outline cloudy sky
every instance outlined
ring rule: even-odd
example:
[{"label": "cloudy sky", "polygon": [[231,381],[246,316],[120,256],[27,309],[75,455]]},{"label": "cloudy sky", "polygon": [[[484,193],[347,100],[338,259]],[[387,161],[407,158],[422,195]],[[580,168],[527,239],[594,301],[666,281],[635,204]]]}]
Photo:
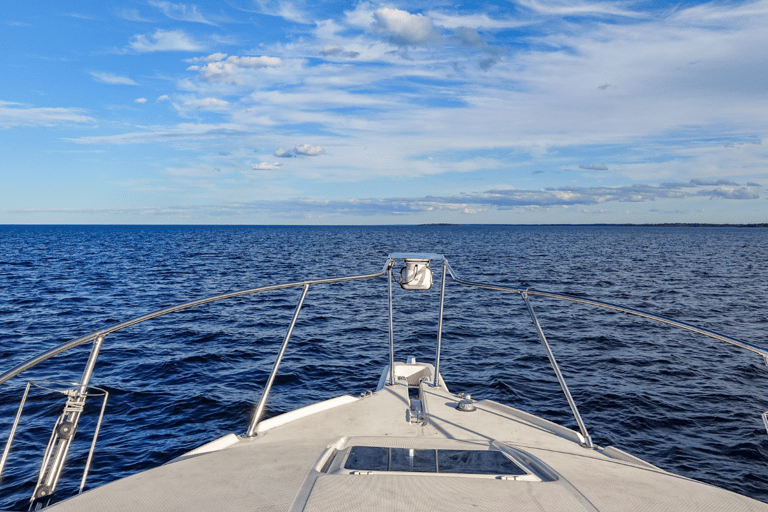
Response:
[{"label": "cloudy sky", "polygon": [[0,8],[0,39],[4,52],[0,72],[0,223],[191,223],[236,224],[546,223],[768,222],[768,1],[701,2],[521,0],[468,3],[269,0],[187,3],[136,0],[117,2],[3,2]]}]

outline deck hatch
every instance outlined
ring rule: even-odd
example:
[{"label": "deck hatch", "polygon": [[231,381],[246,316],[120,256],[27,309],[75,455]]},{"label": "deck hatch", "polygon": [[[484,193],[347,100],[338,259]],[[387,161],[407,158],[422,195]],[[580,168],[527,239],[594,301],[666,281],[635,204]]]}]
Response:
[{"label": "deck hatch", "polygon": [[511,460],[500,451],[492,450],[417,449],[362,446],[355,446],[351,448],[343,469],[358,471],[382,471],[470,474],[493,475],[526,475],[527,471]]}]

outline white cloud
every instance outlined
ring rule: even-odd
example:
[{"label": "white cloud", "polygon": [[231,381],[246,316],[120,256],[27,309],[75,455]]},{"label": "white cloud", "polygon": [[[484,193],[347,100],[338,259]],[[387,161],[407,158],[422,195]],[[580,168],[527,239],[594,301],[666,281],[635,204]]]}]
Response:
[{"label": "white cloud", "polygon": [[303,145],[295,147],[294,151],[296,154],[308,156],[318,156],[324,152],[323,148],[319,146],[312,146],[308,144],[303,144]]},{"label": "white cloud", "polygon": [[159,96],[156,100],[156,102],[160,102],[169,100],[170,99],[169,96],[164,94],[164,95]]},{"label": "white cloud", "polygon": [[280,167],[280,163],[278,162],[271,163],[267,162],[261,162],[257,164],[251,164],[250,167],[255,170],[275,170]]},{"label": "white cloud", "polygon": [[274,152],[274,156],[281,158],[290,158],[294,156],[291,151],[280,147]]},{"label": "white cloud", "polygon": [[390,34],[392,42],[403,45],[416,45],[426,43],[436,38],[432,21],[430,18],[421,14],[411,14],[406,11],[392,8],[382,8],[375,11],[373,15],[376,23],[375,26],[379,31]]},{"label": "white cloud", "polygon": [[565,0],[544,1],[532,0],[516,0],[516,3],[532,10],[539,14],[561,16],[600,16],[609,15],[625,17],[641,17],[642,14],[620,8],[615,3],[607,2],[576,2]]},{"label": "white cloud", "polygon": [[141,104],[143,104],[147,102],[147,99],[143,97],[139,98],[138,97],[135,101],[134,99],[134,103]]},{"label": "white cloud", "polygon": [[[233,203],[113,210],[120,214],[139,213],[149,215],[179,214],[211,217],[224,214],[232,218],[247,218],[254,214],[265,214],[271,217],[305,218],[318,216],[369,217],[373,216],[390,217],[444,211],[464,215],[478,215],[503,211],[544,211],[553,207],[575,213],[602,215],[614,213],[609,206],[602,203],[619,202],[649,203],[671,197],[674,201],[672,210],[649,208],[647,212],[669,214],[686,214],[684,200],[699,201],[711,191],[705,186],[687,184],[668,184],[659,186],[599,187],[578,188],[566,201],[552,193],[562,190],[491,189],[484,192],[443,196],[325,199],[299,198],[279,200],[251,200]],[[206,187],[210,187],[212,178],[232,174],[232,170],[205,163],[165,168],[166,173],[188,181],[196,179]],[[753,199],[739,194],[719,194],[716,186],[710,197],[715,201]],[[68,212],[96,213],[106,211],[98,209],[69,210],[52,208],[35,210],[39,212]],[[274,170],[280,165],[266,163],[250,164],[252,170]],[[680,188],[687,190],[682,198],[667,193]],[[592,210],[588,207],[601,204],[601,209]],[[20,213],[30,210],[4,210]]]},{"label": "white cloud", "polygon": [[336,56],[348,58],[355,58],[359,56],[361,52],[353,51],[348,51],[338,46],[327,45],[322,49],[322,54],[328,56]]},{"label": "white cloud", "polygon": [[479,65],[482,70],[486,71],[499,61],[501,54],[505,52],[505,48],[498,46],[489,45],[477,31],[464,27],[458,27],[454,32],[451,39],[457,42],[462,46],[470,49],[480,51],[485,56],[479,61]]},{"label": "white cloud", "polygon": [[18,103],[11,102],[7,102],[0,100],[0,127],[6,128],[18,126],[50,126],[63,124],[80,123],[92,123],[96,120],[89,116],[85,115],[85,110],[76,108],[27,108]]},{"label": "white cloud", "polygon": [[187,107],[205,110],[220,110],[224,109],[229,106],[229,102],[217,98],[207,97],[209,98],[196,99],[183,102],[183,107]]},{"label": "white cloud", "polygon": [[[709,196],[716,199],[758,199],[746,188],[737,185],[735,191],[723,191],[721,186],[710,189],[690,184],[666,184],[657,187],[640,185],[617,187],[596,187],[574,188],[568,191],[556,189],[532,190],[508,189],[441,197],[428,196],[424,197],[371,199],[345,199],[320,202],[307,199],[278,202],[265,201],[259,204],[262,208],[280,210],[285,207],[284,213],[300,210],[316,213],[351,215],[364,215],[414,213],[437,210],[460,210],[464,214],[478,214],[491,209],[503,210],[517,208],[564,207],[576,205],[586,206],[611,202],[636,202],[645,203],[666,198],[682,199],[674,192],[682,188],[688,189],[681,198],[695,199],[701,196]],[[584,213],[610,213],[607,208],[595,211],[584,210]],[[293,204],[291,208],[286,207],[288,203]]]},{"label": "white cloud", "polygon": [[499,30],[519,27],[532,24],[527,20],[522,20],[511,18],[495,19],[484,13],[474,14],[447,14],[443,12],[431,11],[426,14],[432,19],[435,24],[448,29],[455,29],[463,27],[478,30]]},{"label": "white cloud", "polygon": [[[609,184],[689,179],[703,172],[742,180],[757,180],[765,171],[766,145],[727,149],[717,140],[723,135],[768,140],[760,86],[765,82],[765,14],[755,13],[756,19],[719,15],[730,8],[711,4],[705,18],[685,9],[614,23],[599,17],[584,24],[518,9],[524,22],[546,23],[547,29],[532,26],[530,39],[510,45],[507,38],[493,39],[493,15],[417,15],[395,9],[381,10],[361,1],[352,14],[283,43],[266,41],[245,57],[206,52],[189,61],[196,65],[173,98],[184,108],[217,108],[216,104],[204,104],[207,98],[226,98],[229,129],[249,135],[232,137],[226,129],[206,133],[225,149],[251,144],[264,148],[284,146],[271,160],[300,155],[295,144],[307,141],[332,153],[317,159],[308,158],[290,168],[292,178],[349,183],[381,176],[421,176],[451,173],[435,190],[458,189],[453,173],[467,170],[500,187],[511,184],[529,189],[577,182],[586,187],[598,178]],[[168,126],[134,129],[136,133],[112,137],[111,142],[170,140],[169,144],[202,147],[199,134]],[[444,44],[396,51],[382,40],[423,41],[443,28]],[[475,62],[500,47],[508,49],[491,73],[481,74]],[[564,201],[570,196],[583,199],[587,193],[569,189],[549,191],[541,198]],[[749,190],[708,188],[713,197],[750,197]],[[400,26],[384,13],[401,12]],[[610,173],[572,171],[604,171],[601,161],[610,162]],[[358,54],[354,62],[344,59],[348,51]],[[546,176],[532,176],[533,169],[544,169]],[[565,4],[546,3],[551,12]],[[625,197],[642,201],[643,193]],[[555,175],[570,168],[567,178]],[[247,168],[248,156],[239,161]],[[587,155],[580,149],[592,145]],[[460,176],[468,183],[474,177]]]},{"label": "white cloud", "polygon": [[182,30],[167,30],[157,29],[154,34],[147,35],[141,34],[134,35],[129,44],[129,48],[137,52],[176,51],[199,51],[204,49],[203,45],[195,41]]},{"label": "white cloud", "polygon": [[205,57],[197,57],[188,59],[184,59],[185,62],[195,63],[196,62],[203,62],[207,63],[220,61],[227,57],[226,53],[217,52],[212,54]]},{"label": "white cloud", "polygon": [[[571,187],[549,188],[538,190],[498,189],[476,194],[466,194],[458,197],[462,202],[472,204],[490,205],[503,209],[527,205],[544,206],[591,205],[612,202],[647,202],[659,199],[674,199],[679,201],[687,198],[706,197],[743,200],[748,199],[758,199],[760,195],[751,187],[746,187],[733,182],[723,185],[719,182],[711,183],[707,181],[692,180],[688,183],[663,183],[657,186],[639,184],[614,187]],[[443,201],[450,201],[450,198],[442,198]]]},{"label": "white cloud", "polygon": [[243,82],[242,74],[245,70],[263,68],[275,68],[281,66],[284,62],[278,57],[271,57],[267,56],[255,57],[245,56],[247,57],[230,56],[224,61],[212,61],[204,66],[189,66],[189,70],[199,71],[200,80],[227,83],[239,84]]},{"label": "white cloud", "polygon": [[128,77],[108,72],[93,72],[89,71],[88,73],[98,82],[107,84],[118,85],[138,85],[137,83]]},{"label": "white cloud", "polygon": [[[416,197],[395,197],[360,199],[342,199],[322,200],[303,198],[299,199],[255,201],[230,205],[195,207],[201,209],[225,210],[232,214],[266,213],[272,215],[299,217],[309,215],[371,216],[377,215],[394,216],[439,211],[451,211],[465,215],[476,215],[496,210],[535,210],[547,208],[566,208],[574,206],[589,206],[610,202],[626,202],[647,203],[667,197],[669,189],[664,186],[654,187],[595,187],[578,189],[578,193],[565,200],[558,198],[552,189],[540,190],[490,190],[478,193],[439,197],[432,196]],[[585,208],[580,212],[586,214],[611,214],[610,208],[590,210]],[[705,190],[694,188],[684,197],[696,200]],[[726,195],[719,196],[715,194],[714,200],[745,199]],[[680,199],[674,196],[678,204]]]},{"label": "white cloud", "polygon": [[716,2],[694,5],[686,9],[680,10],[675,13],[675,19],[684,20],[690,22],[711,24],[716,26],[724,22],[732,22],[756,17],[761,18],[768,15],[768,2],[760,0],[736,4],[725,4]]},{"label": "white cloud", "polygon": [[759,199],[759,195],[753,187],[727,186],[718,186],[708,190],[703,190],[698,192],[698,195],[712,198],[716,198],[742,200],[750,200]]},{"label": "white cloud", "polygon": [[197,11],[197,6],[188,6],[184,4],[175,4],[170,2],[150,1],[149,4],[163,11],[166,16],[174,20],[181,21],[185,21],[201,23],[212,25],[214,24],[206,19],[202,14]]},{"label": "white cloud", "polygon": [[266,56],[256,57],[240,57],[232,56],[227,59],[227,63],[231,63],[240,67],[249,68],[278,67],[282,65],[282,60],[278,57],[270,57]]}]

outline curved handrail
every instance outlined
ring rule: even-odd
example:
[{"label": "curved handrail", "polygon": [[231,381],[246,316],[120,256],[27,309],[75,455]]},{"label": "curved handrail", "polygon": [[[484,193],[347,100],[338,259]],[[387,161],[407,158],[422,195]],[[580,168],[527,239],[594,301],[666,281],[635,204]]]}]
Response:
[{"label": "curved handrail", "polygon": [[368,279],[383,276],[387,270],[390,262],[389,257],[384,267],[380,272],[363,275],[305,281],[268,286],[224,294],[197,300],[170,307],[123,322],[91,333],[63,344],[27,361],[0,375],[0,385],[23,372],[59,354],[100,337],[164,315],[208,303],[268,291],[321,284],[329,284],[347,281]]},{"label": "curved handrail", "polygon": [[466,281],[460,279],[448,263],[448,270],[453,280],[459,284],[466,286],[508,292],[553,298],[600,307],[641,317],[667,324],[706,336],[733,345],[760,355],[764,358],[766,365],[768,365],[768,349],[749,343],[706,329],[658,315],[639,310],[601,301],[546,291],[530,289],[521,289],[491,284]]},{"label": "curved handrail", "polygon": [[[392,267],[397,257],[407,262],[409,258],[441,259],[443,264],[441,286],[440,311],[434,379],[433,385],[437,385],[440,354],[445,286],[447,274],[457,283],[465,286],[520,294],[524,300],[542,343],[579,426],[582,436],[582,445],[588,448],[595,448],[592,441],[570,393],[549,345],[528,299],[530,295],[569,301],[608,309],[656,321],[709,337],[761,355],[768,367],[768,349],[727,336],[713,331],[644,311],[597,300],[541,290],[523,289],[487,283],[466,281],[457,276],[444,256],[429,254],[396,254],[389,255],[381,272],[354,276],[309,280],[261,287],[204,298],[159,310],[91,333],[63,344],[33,358],[0,375],[0,385],[23,372],[57,355],[93,340],[94,345],[85,370],[76,399],[79,406],[84,402],[88,381],[100,349],[106,335],[161,316],[212,302],[264,292],[303,286],[303,292],[273,369],[246,435],[250,437],[255,435],[268,395],[305,298],[310,286],[376,278],[388,273],[389,277],[390,349],[391,384],[394,384],[394,354],[392,324]],[[32,500],[50,495],[55,489],[71,439],[55,432],[44,457],[43,468]],[[0,464],[1,475],[21,412],[20,408]],[[81,485],[81,492],[87,474],[93,449],[93,444]],[[53,452],[57,454],[49,472],[46,468]],[[768,411],[762,416],[768,430]],[[46,485],[40,486],[44,475],[47,479]],[[76,428],[78,415],[71,420]],[[43,494],[38,494],[38,488],[46,490]],[[69,400],[65,409],[66,414],[70,404]],[[55,440],[56,448],[50,448]]]},{"label": "curved handrail", "polygon": [[[0,385],[21,373],[53,357],[97,338],[167,314],[212,302],[269,291],[319,284],[327,284],[355,280],[361,280],[379,277],[385,274],[392,260],[388,257],[383,269],[379,272],[364,275],[303,281],[262,287],[229,293],[196,300],[167,308],[98,330],[58,346],[23,363],[0,375]],[[653,320],[706,336],[747,350],[762,356],[768,366],[768,349],[706,329],[651,313],[602,301],[535,289],[522,289],[494,284],[466,281],[460,278],[448,261],[444,259],[449,274],[454,281],[465,286],[493,290],[546,297],[590,305],[625,313]]]},{"label": "curved handrail", "polygon": [[[385,275],[392,259],[388,258],[381,272],[363,275],[303,281],[262,287],[229,293],[192,301],[144,315],[91,333],[58,346],[23,363],[0,375],[0,385],[21,373],[53,357],[97,338],[167,314],[212,302],[263,292],[319,284],[328,284],[347,281],[369,279]],[[448,261],[444,259],[449,274],[454,281],[464,286],[522,294],[552,298],[590,305],[638,316],[670,325],[703,335],[747,350],[762,356],[768,366],[768,349],[721,334],[714,331],[636,309],[601,301],[535,289],[522,289],[494,284],[466,281],[460,278]]]}]

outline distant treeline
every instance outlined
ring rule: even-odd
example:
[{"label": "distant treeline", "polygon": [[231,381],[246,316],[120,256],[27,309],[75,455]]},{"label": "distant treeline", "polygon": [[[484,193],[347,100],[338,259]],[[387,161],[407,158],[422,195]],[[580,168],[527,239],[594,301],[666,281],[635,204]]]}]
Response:
[{"label": "distant treeline", "polygon": [[741,224],[733,223],[729,224],[725,223],[720,224],[716,223],[645,223],[641,224],[629,223],[616,223],[580,224],[462,224],[440,223],[429,223],[427,224],[418,224],[418,226],[494,226],[554,226],[577,227],[581,226],[586,227],[682,227],[734,227],[757,228],[768,228],[768,223],[759,223]]},{"label": "distant treeline", "polygon": [[625,226],[648,227],[746,227],[763,228],[768,227],[768,223],[735,224],[737,223],[730,224],[706,223],[657,223],[653,224],[649,223],[643,224],[635,224],[630,223],[626,224],[590,224],[596,226]]}]

